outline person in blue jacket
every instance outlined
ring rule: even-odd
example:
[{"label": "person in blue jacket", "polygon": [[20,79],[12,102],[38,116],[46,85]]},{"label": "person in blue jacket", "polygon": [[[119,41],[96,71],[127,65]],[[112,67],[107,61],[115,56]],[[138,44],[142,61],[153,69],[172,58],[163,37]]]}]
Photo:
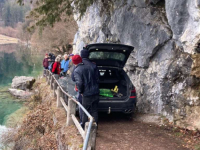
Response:
[{"label": "person in blue jacket", "polygon": [[72,61],[69,59],[69,55],[65,54],[64,57],[64,58],[61,62],[61,67],[63,76],[66,76],[66,74],[69,68],[69,63]]}]

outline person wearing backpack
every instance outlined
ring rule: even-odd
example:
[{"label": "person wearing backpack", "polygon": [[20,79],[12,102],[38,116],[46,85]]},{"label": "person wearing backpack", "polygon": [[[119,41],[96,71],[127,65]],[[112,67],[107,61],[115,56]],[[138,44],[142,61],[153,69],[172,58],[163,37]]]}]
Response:
[{"label": "person wearing backpack", "polygon": [[60,57],[56,57],[55,62],[53,64],[52,69],[52,73],[60,75],[61,70],[61,66],[60,61],[61,61]]},{"label": "person wearing backpack", "polygon": [[51,72],[52,70],[53,64],[55,61],[55,57],[53,53],[49,53],[48,62],[49,65],[48,68]]},{"label": "person wearing backpack", "polygon": [[50,62],[54,62],[55,60],[55,55],[53,53],[49,53],[49,60]]}]

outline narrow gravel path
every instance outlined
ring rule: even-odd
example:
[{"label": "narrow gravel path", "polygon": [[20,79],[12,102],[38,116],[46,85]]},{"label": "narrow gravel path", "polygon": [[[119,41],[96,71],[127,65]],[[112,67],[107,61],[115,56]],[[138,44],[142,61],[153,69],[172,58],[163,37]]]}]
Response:
[{"label": "narrow gravel path", "polygon": [[151,125],[139,122],[136,122],[132,120],[126,116],[122,114],[110,114],[112,115],[104,114],[100,113],[99,120],[99,125],[97,137],[96,149],[99,150],[188,150],[187,148],[183,147],[184,143],[183,140],[178,137],[177,138],[174,134],[169,131],[163,129],[158,126],[154,125]]}]

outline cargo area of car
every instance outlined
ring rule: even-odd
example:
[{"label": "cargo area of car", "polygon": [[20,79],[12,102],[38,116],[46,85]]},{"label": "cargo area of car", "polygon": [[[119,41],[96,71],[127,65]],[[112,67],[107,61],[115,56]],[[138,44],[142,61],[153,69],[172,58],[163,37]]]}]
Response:
[{"label": "cargo area of car", "polygon": [[118,92],[115,92],[111,91],[110,94],[112,95],[111,98],[109,94],[109,96],[105,96],[99,95],[102,97],[100,98],[115,99],[119,98],[121,99],[126,97],[127,95],[128,85],[126,80],[124,76],[123,75],[122,71],[117,69],[99,69],[100,75],[100,80],[99,87],[100,91],[102,88],[103,90],[106,89],[108,91],[112,89]]}]

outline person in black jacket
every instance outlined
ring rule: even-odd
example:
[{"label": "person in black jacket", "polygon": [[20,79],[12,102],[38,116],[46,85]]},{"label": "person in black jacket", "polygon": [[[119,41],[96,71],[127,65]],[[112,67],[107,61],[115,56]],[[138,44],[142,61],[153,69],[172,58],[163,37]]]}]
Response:
[{"label": "person in black jacket", "polygon": [[[78,55],[74,55],[72,58],[72,61],[75,66],[75,68],[72,75],[72,80],[74,80],[79,93],[82,95],[82,104],[85,108],[94,118],[97,124],[98,122],[98,112],[99,94],[99,88],[98,79],[96,76],[95,64],[85,64],[82,62],[82,58]],[[89,121],[88,120],[88,118],[86,114],[84,112],[82,119],[82,125],[83,129],[85,126],[85,122]]]},{"label": "person in black jacket", "polygon": [[83,49],[83,51],[82,49],[80,55],[82,59],[82,61],[84,64],[85,65],[91,66],[94,70],[96,79],[95,79],[99,84],[99,70],[94,62],[91,62],[89,59],[89,51],[87,49]]},{"label": "person in black jacket", "polygon": [[54,62],[56,57],[55,56],[53,53],[49,53],[49,60],[50,62]]}]

